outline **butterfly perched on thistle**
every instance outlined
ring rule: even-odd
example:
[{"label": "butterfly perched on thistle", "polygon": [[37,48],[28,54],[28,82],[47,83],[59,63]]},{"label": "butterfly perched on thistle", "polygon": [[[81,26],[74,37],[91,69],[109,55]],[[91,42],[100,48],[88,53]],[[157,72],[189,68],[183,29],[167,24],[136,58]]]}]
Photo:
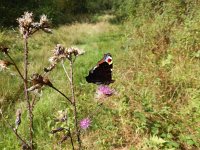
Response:
[{"label": "butterfly perched on thistle", "polygon": [[86,80],[88,83],[92,83],[100,85],[100,84],[109,85],[109,84],[114,82],[114,80],[112,80],[112,70],[113,66],[112,61],[112,57],[110,53],[106,53],[108,54],[104,54],[103,58],[99,61],[98,62],[96,66],[92,68],[89,72],[89,74],[86,78]]}]

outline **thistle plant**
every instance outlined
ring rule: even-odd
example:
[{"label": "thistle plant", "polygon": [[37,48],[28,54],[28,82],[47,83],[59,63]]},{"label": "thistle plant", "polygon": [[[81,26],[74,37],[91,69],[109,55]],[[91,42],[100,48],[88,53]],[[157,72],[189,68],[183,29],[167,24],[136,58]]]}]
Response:
[{"label": "thistle plant", "polygon": [[[29,93],[30,89],[28,89],[28,63],[29,50],[28,43],[28,39],[35,33],[40,30],[50,33],[51,31],[49,27],[50,27],[50,23],[46,15],[42,15],[39,22],[35,22],[33,17],[33,13],[25,12],[21,17],[16,20],[19,24],[19,28],[20,34],[21,34],[24,41],[24,68],[23,73],[20,69],[15,62],[15,61],[9,53],[9,48],[5,46],[1,46],[0,48],[0,52],[1,52],[6,55],[9,60],[1,60],[0,62],[0,66],[1,70],[9,69],[7,68],[11,65],[14,65],[15,68],[20,77],[21,78],[24,85],[24,95],[27,105],[28,114],[29,118],[29,139],[25,140],[21,136],[17,131],[18,127],[19,129],[20,123],[24,120],[21,120],[21,113],[22,113],[21,109],[17,109],[16,115],[15,128],[13,127],[11,123],[9,123],[5,117],[3,117],[6,122],[13,131],[17,137],[22,143],[22,148],[25,149],[30,149],[30,150],[34,149],[33,132],[34,134],[33,121],[33,110],[35,103],[35,97],[33,97],[31,101]],[[52,86],[48,80],[43,80],[41,84],[46,84],[44,85]],[[1,114],[3,115],[3,111]]]},{"label": "thistle plant", "polygon": [[[64,48],[61,44],[57,44],[54,50],[53,51],[53,56],[52,56],[49,58],[50,66],[44,69],[45,72],[48,73],[54,69],[57,65],[59,63],[61,63],[64,71],[66,75],[67,79],[70,83],[71,97],[70,101],[67,97],[68,102],[69,101],[73,108],[73,118],[74,122],[75,132],[79,147],[80,150],[81,148],[80,130],[78,125],[77,108],[75,94],[74,88],[73,75],[74,74],[73,67],[75,61],[77,57],[78,56],[83,54],[84,52],[83,50],[73,47],[68,48]],[[67,69],[65,65],[65,61],[68,61],[69,63],[70,71],[67,71]],[[68,127],[68,132],[66,136],[68,135],[69,136],[72,134],[70,133],[69,135],[70,129],[70,127]],[[72,143],[72,147],[74,148],[73,146],[73,142],[70,143]],[[67,139],[66,137],[65,140]],[[64,141],[63,139],[62,141]]]},{"label": "thistle plant", "polygon": [[[29,138],[27,139],[23,138],[18,131],[23,120],[21,116],[24,108],[17,109],[16,114],[15,122],[11,123],[6,118],[0,109],[0,113],[5,121],[14,133],[18,139],[22,144],[22,149],[26,149],[31,150],[35,149],[34,144],[34,137],[33,116],[33,111],[36,105],[37,99],[42,95],[37,96],[42,90],[44,88],[50,88],[57,92],[65,98],[67,103],[66,111],[59,111],[57,115],[55,120],[56,126],[51,132],[53,134],[61,134],[62,137],[57,144],[61,144],[65,141],[69,139],[71,144],[71,148],[74,149],[77,147],[77,149],[82,149],[81,140],[81,130],[87,130],[91,125],[91,118],[93,113],[86,117],[81,120],[78,118],[78,114],[77,101],[75,94],[74,75],[74,63],[79,55],[85,54],[83,50],[75,47],[66,48],[60,44],[56,45],[52,52],[52,55],[49,59],[49,66],[45,67],[42,74],[36,72],[29,76],[29,48],[28,46],[29,42],[29,38],[38,31],[42,30],[48,33],[51,33],[49,22],[46,15],[42,15],[39,22],[35,22],[32,13],[26,12],[21,17],[17,19],[19,26],[19,30],[24,42],[24,70],[22,71],[17,65],[15,61],[12,57],[9,52],[9,48],[5,46],[0,46],[0,52],[7,56],[8,60],[0,60],[0,67],[1,71],[9,69],[10,66],[13,66],[16,70],[23,83],[24,87],[24,98],[26,102],[26,107],[28,114],[28,118]],[[65,94],[54,86],[54,84],[49,78],[50,73],[56,68],[60,64],[61,64],[67,80],[70,86],[70,94]],[[98,99],[104,98],[112,95],[114,91],[107,86],[102,85],[98,87],[96,94]],[[100,107],[102,103],[99,105]]]}]

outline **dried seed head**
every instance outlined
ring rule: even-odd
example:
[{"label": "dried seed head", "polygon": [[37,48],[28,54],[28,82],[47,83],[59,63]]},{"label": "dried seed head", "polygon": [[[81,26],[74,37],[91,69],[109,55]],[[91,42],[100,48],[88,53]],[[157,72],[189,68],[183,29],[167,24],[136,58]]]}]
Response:
[{"label": "dried seed head", "polygon": [[30,77],[32,78],[30,78],[33,85],[40,84],[44,83],[43,82],[43,77],[37,73],[34,74]]},{"label": "dried seed head", "polygon": [[24,15],[23,15],[19,18],[17,20],[19,24],[19,29],[21,34],[25,36],[30,35],[34,33],[40,29],[41,29],[46,32],[51,33],[51,30],[49,28],[49,20],[48,20],[46,15],[42,15],[40,19],[40,22],[34,22],[33,15],[33,13],[25,12]]},{"label": "dried seed head", "polygon": [[22,17],[17,19],[18,23],[19,23],[19,27],[22,28],[28,29],[31,25],[33,21],[33,13],[32,12],[28,13],[30,12],[24,12],[24,16],[23,14]]},{"label": "dried seed head", "polygon": [[65,55],[65,49],[61,44],[57,44],[54,50],[53,51],[55,56]]},{"label": "dried seed head", "polygon": [[44,85],[47,85],[51,87],[54,86],[52,84],[47,77],[44,77],[37,73],[36,73],[32,75],[30,79],[31,79],[32,85],[31,87],[26,90],[29,91],[33,91],[37,89],[37,90],[41,89]]},{"label": "dried seed head", "polygon": [[49,26],[49,21],[47,17],[48,16],[43,14],[40,18],[40,23],[41,27],[46,28],[50,27]]},{"label": "dried seed head", "polygon": [[34,22],[31,24],[33,28],[39,29],[41,25],[39,24],[41,23],[35,22]]},{"label": "dried seed head", "polygon": [[74,54],[76,56],[81,55],[85,53],[85,51],[76,47],[71,47],[67,49],[67,51],[70,55]]}]

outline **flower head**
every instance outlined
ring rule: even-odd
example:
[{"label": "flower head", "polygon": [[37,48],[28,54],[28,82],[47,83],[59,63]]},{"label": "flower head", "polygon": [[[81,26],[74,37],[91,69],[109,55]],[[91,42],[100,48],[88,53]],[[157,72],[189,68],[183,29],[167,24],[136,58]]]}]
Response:
[{"label": "flower head", "polygon": [[91,122],[92,121],[88,118],[85,118],[80,121],[80,125],[81,129],[86,129],[90,126]]},{"label": "flower head", "polygon": [[46,28],[49,27],[49,21],[47,17],[48,16],[43,14],[40,18],[40,24],[41,26]]},{"label": "flower head", "polygon": [[22,14],[22,17],[17,19],[18,23],[19,21],[19,26],[25,28],[26,28],[30,27],[32,22],[33,22],[33,13],[31,12],[32,13],[26,12],[25,11],[23,16]]},{"label": "flower head", "polygon": [[96,93],[96,98],[99,99],[104,98],[110,96],[114,93],[114,90],[112,89],[108,86],[104,85],[100,85],[97,90]]},{"label": "flower head", "polygon": [[85,53],[85,51],[76,47],[71,47],[67,49],[68,54],[71,54],[69,55],[74,54],[76,56],[81,55]]},{"label": "flower head", "polygon": [[107,86],[103,85],[101,85],[98,87],[98,91],[105,95],[112,95],[113,91],[112,89]]},{"label": "flower head", "polygon": [[31,87],[27,89],[27,91],[31,91],[40,90],[44,85],[52,87],[53,85],[52,84],[47,77],[44,76],[44,77],[37,73],[34,73],[31,77],[30,79],[32,83],[32,86]]},{"label": "flower head", "polygon": [[[55,56],[59,56],[65,55],[65,49],[61,44],[57,44],[54,50],[53,51]],[[63,57],[64,57],[65,56],[63,56]]]},{"label": "flower head", "polygon": [[50,24],[49,26],[49,21],[46,15],[42,15],[39,22],[34,22],[34,20],[33,13],[31,12],[24,12],[24,15],[23,15],[19,18],[17,20],[19,24],[19,29],[21,34],[25,36],[25,34],[31,35],[40,29],[41,29],[46,32],[51,33],[51,30],[49,28]]}]

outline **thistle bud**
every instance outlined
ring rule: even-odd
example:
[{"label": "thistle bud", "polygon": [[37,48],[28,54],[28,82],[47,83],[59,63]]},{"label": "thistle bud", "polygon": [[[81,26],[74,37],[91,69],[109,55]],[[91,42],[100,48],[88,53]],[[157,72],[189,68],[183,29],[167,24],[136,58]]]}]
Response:
[{"label": "thistle bud", "polygon": [[21,109],[17,109],[16,113],[16,117],[15,124],[16,125],[15,129],[17,130],[19,125],[21,124]]},{"label": "thistle bud", "polygon": [[66,128],[60,127],[56,129],[54,129],[50,132],[53,134],[54,134],[58,132],[62,131]]},{"label": "thistle bud", "polygon": [[49,21],[46,15],[43,14],[40,18],[40,23],[41,27],[46,28],[50,27],[49,26]]},{"label": "thistle bud", "polygon": [[60,144],[67,140],[70,135],[68,132],[66,135],[64,135],[59,143]]},{"label": "thistle bud", "polygon": [[0,46],[0,51],[5,54],[8,54],[9,48],[2,46]]}]

